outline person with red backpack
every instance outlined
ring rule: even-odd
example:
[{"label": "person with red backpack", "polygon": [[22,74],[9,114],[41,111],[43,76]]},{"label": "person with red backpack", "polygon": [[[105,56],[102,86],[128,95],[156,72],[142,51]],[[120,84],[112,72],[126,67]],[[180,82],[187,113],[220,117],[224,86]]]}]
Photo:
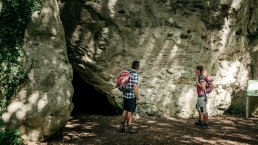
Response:
[{"label": "person with red backpack", "polygon": [[[121,85],[124,83],[118,83],[118,86],[119,90],[123,92],[123,98],[124,96],[123,105],[123,109],[122,118],[119,130],[118,132],[121,133],[125,132],[125,123],[127,123],[128,131],[130,133],[137,133],[138,131],[134,128],[132,126],[133,113],[134,113],[136,109],[136,105],[138,104],[139,100],[138,86],[139,82],[139,78],[138,73],[137,73],[139,69],[140,63],[139,61],[133,61],[132,65],[132,69],[128,70],[129,72],[130,73],[128,83],[127,81],[126,87],[121,87],[119,86],[124,86],[126,85]],[[124,80],[118,77],[117,81]],[[125,74],[123,73],[125,72],[121,73],[119,74]],[[127,88],[125,89],[120,89],[122,88]]]},{"label": "person with red backpack", "polygon": [[195,124],[195,125],[201,128],[205,128],[204,129],[208,128],[208,116],[207,107],[206,84],[206,79],[204,75],[203,76],[204,71],[205,71],[203,66],[196,66],[195,72],[197,76],[196,80],[196,84],[195,84],[197,91],[197,96],[198,94],[196,108],[198,112],[199,116],[197,123],[196,121]]}]

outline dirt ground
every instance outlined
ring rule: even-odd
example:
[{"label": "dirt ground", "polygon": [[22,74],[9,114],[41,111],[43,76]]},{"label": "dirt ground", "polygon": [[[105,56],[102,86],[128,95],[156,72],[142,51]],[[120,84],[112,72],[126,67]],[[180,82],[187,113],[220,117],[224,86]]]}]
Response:
[{"label": "dirt ground", "polygon": [[211,144],[216,145],[220,144],[237,145],[258,145],[258,118],[252,117],[247,119],[243,116],[224,115],[212,117],[210,117],[209,128],[207,129],[200,129],[193,124],[196,119],[195,118],[185,119],[181,119],[175,118],[169,119],[150,117],[142,117],[134,119],[134,126],[138,128],[139,132],[135,134],[123,133],[117,133],[119,126],[120,116],[87,115],[83,114],[79,114],[71,118],[68,123],[64,128],[63,137],[59,139],[53,139],[41,144],[53,145],[57,145],[61,144],[68,145],[68,144],[75,145],[134,145],[154,145],[193,144],[204,144],[206,145]]}]

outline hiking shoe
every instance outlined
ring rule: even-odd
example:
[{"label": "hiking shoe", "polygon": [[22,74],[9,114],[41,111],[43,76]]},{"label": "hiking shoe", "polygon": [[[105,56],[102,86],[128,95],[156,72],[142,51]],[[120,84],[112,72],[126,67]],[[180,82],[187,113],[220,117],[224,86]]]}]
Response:
[{"label": "hiking shoe", "polygon": [[209,125],[206,123],[205,122],[201,128],[206,129],[207,129]]},{"label": "hiking shoe", "polygon": [[137,129],[130,126],[129,128],[128,126],[128,133],[138,133],[138,130]]},{"label": "hiking shoe", "polygon": [[199,120],[193,123],[195,124],[193,125],[197,126],[201,126],[203,123],[204,122]]},{"label": "hiking shoe", "polygon": [[124,133],[125,131],[125,125],[124,124],[120,124],[120,126],[118,132],[119,133]]},{"label": "hiking shoe", "polygon": [[198,127],[202,129],[207,129],[209,125],[206,123],[204,123],[199,126]]}]

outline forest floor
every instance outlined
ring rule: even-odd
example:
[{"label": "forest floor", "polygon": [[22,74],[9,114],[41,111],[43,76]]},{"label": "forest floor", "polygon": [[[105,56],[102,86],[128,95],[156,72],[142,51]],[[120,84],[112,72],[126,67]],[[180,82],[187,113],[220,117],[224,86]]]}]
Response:
[{"label": "forest floor", "polygon": [[153,117],[141,117],[134,119],[134,126],[137,127],[139,132],[135,134],[125,133],[118,133],[117,131],[119,127],[120,116],[89,115],[79,114],[71,118],[63,130],[63,136],[58,139],[52,139],[47,142],[41,143],[43,145],[69,145],[67,144],[76,145],[147,145],[171,145],[175,144],[179,145],[184,144],[203,144],[207,145],[209,144],[216,145],[220,144],[235,145],[258,145],[258,118],[252,117],[247,119],[243,116],[229,115],[223,115],[211,117],[209,118],[210,120],[208,129],[201,129],[193,125],[197,118],[184,119],[174,118],[168,119]]}]

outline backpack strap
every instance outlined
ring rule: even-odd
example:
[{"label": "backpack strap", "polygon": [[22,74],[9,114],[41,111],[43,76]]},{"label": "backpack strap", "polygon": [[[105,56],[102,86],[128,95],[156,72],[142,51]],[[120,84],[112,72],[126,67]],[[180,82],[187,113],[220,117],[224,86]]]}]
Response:
[{"label": "backpack strap", "polygon": [[127,70],[130,74],[135,73],[136,73],[135,70],[131,69],[127,69]]}]

